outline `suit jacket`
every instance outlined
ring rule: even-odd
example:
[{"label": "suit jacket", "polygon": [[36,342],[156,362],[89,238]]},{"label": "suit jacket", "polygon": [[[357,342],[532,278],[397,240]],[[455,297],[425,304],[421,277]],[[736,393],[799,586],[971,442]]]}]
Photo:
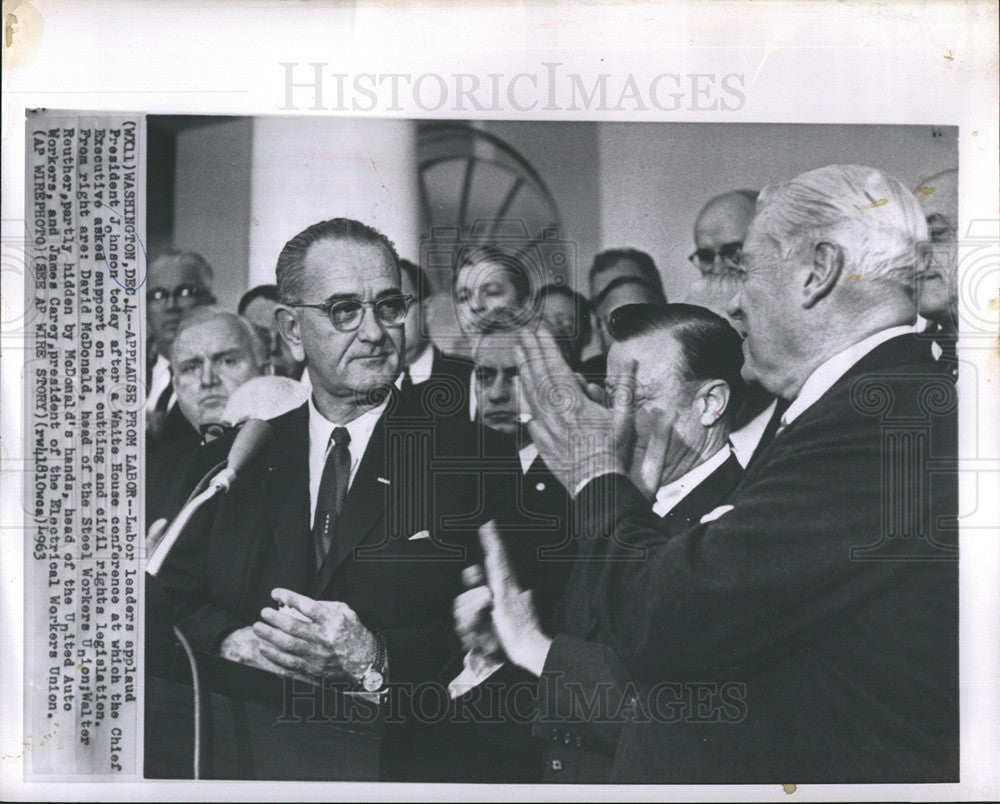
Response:
[{"label": "suit jacket", "polygon": [[471,360],[458,356],[445,354],[432,344],[433,356],[430,376],[423,382],[413,385],[409,393],[426,412],[441,415],[463,415],[468,418],[471,381],[474,365]]},{"label": "suit jacket", "polygon": [[[557,612],[556,636],[547,658],[538,692],[538,717],[533,729],[534,736],[543,740],[546,746],[543,765],[544,781],[562,783],[605,783],[610,780],[614,755],[630,703],[637,690],[621,660],[605,642],[611,641],[611,635],[603,634],[588,602],[594,588],[603,585],[604,562],[576,564]],[[679,501],[661,520],[664,538],[688,528],[725,501],[740,480],[743,470],[733,453],[724,462]]]},{"label": "suit jacket", "polygon": [[[663,540],[663,528],[634,487],[623,476],[607,475],[590,482],[575,501],[607,538],[592,540],[589,549],[621,560],[641,550],[642,559],[609,561],[603,585],[591,599],[592,615],[633,678],[645,685],[647,708],[662,708],[625,724],[612,777],[614,781],[728,783],[943,782],[958,779],[956,394],[952,381],[914,336],[902,336],[874,348],[772,441],[727,501],[732,508],[709,522]],[[598,511],[596,502],[611,497],[615,509]]]},{"label": "suit jacket", "polygon": [[[452,775],[439,777],[437,781],[497,783],[536,783],[542,780],[542,745],[531,739],[530,704],[534,695],[536,679],[531,674],[508,662],[484,682],[454,702],[455,721],[469,721],[466,728],[453,731],[450,752],[455,759]],[[544,628],[552,629],[554,607],[561,595],[575,558],[576,543],[570,536],[571,498],[540,457],[536,457],[520,480],[515,497],[509,500],[510,517],[501,535],[521,586],[532,590],[535,605]],[[446,674],[453,678],[462,670],[462,662],[456,661]]]},{"label": "suit jacket", "polygon": [[186,482],[194,469],[195,456],[202,442],[202,437],[181,412],[176,404],[167,414],[162,432],[159,437],[147,444],[146,475],[146,523],[147,527],[159,518],[171,519],[181,508],[187,496]]},{"label": "suit jacket", "polygon": [[[308,406],[304,406],[271,420],[273,433],[262,453],[252,461],[213,508],[195,518],[158,575],[172,602],[174,618],[195,648],[213,654],[227,633],[258,621],[261,608],[272,605],[271,590],[280,586],[322,600],[341,600],[353,609],[366,627],[383,635],[387,647],[390,681],[401,694],[429,682],[442,683],[441,670],[459,650],[452,623],[452,601],[461,590],[460,569],[479,560],[476,526],[490,516],[500,515],[511,495],[510,484],[517,470],[512,446],[460,416],[443,416],[425,412],[406,395],[393,392],[356,471],[334,534],[334,547],[320,571],[315,569],[311,536],[308,464]],[[433,753],[434,736],[410,730],[385,736],[384,778],[414,778],[424,761],[445,761]],[[229,438],[209,444],[200,463],[211,467],[228,452]],[[403,700],[396,709],[412,725]]]}]

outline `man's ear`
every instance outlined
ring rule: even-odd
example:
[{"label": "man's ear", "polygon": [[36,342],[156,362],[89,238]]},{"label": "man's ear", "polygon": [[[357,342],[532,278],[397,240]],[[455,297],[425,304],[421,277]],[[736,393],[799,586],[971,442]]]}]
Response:
[{"label": "man's ear", "polygon": [[299,322],[296,313],[290,308],[283,305],[278,305],[275,310],[275,320],[280,334],[288,346],[295,360],[299,362],[305,362],[305,354],[302,342]]},{"label": "man's ear", "polygon": [[842,249],[839,245],[825,241],[816,244],[813,250],[812,263],[802,290],[803,294],[803,307],[808,310],[833,290],[839,282],[844,262]]},{"label": "man's ear", "polygon": [[699,416],[699,421],[704,427],[712,426],[722,418],[728,407],[730,396],[730,388],[724,380],[718,379],[713,379],[702,384],[696,394]]}]

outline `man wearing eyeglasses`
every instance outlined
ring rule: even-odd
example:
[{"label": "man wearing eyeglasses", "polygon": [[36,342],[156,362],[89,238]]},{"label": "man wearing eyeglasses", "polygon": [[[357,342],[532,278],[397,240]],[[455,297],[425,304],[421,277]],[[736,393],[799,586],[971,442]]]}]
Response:
[{"label": "man wearing eyeglasses", "polygon": [[176,395],[172,393],[170,366],[170,351],[180,323],[188,311],[199,305],[211,304],[214,300],[211,287],[213,278],[212,268],[201,256],[193,252],[169,251],[156,258],[149,266],[146,282],[147,312],[147,396],[146,401],[147,431],[158,434],[167,413],[176,404]]},{"label": "man wearing eyeglasses", "polygon": [[[739,328],[738,322],[733,322],[728,312],[728,304],[739,288],[738,268],[743,246],[759,193],[754,190],[740,189],[715,196],[707,202],[697,216],[694,229],[695,250],[688,257],[699,273],[689,288],[685,302],[702,306],[730,320]],[[738,461],[745,468],[770,440],[779,425],[786,403],[778,400],[754,381],[746,385],[741,409],[736,412],[730,439]]]},{"label": "man wearing eyeglasses", "polygon": [[[271,420],[272,434],[261,454],[242,473],[211,515],[194,527],[159,575],[174,602],[174,618],[195,649],[268,671],[386,700],[393,695],[391,711],[403,715],[404,725],[388,730],[383,743],[382,780],[439,779],[450,759],[436,739],[447,739],[447,726],[421,725],[420,702],[405,695],[442,678],[446,665],[461,651],[451,628],[451,600],[462,587],[460,574],[481,518],[498,514],[501,500],[509,507],[514,495],[500,487],[517,473],[513,447],[469,421],[461,403],[452,410],[422,409],[417,397],[396,390],[405,344],[403,324],[413,297],[402,294],[396,248],[381,232],[354,220],[335,219],[312,225],[288,241],[277,260],[278,326],[295,359],[306,362],[313,392],[307,404]],[[208,467],[223,459],[230,441],[222,439],[206,447],[203,463]],[[324,779],[322,768],[283,771],[285,778]],[[482,455],[507,458],[511,467],[488,471]]]}]

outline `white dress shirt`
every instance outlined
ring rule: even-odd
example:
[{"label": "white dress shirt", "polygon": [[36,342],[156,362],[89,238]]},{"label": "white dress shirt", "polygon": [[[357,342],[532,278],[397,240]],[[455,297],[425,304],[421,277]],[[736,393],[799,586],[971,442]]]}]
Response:
[{"label": "white dress shirt", "polygon": [[518,451],[522,474],[526,475],[531,466],[539,454],[537,448],[532,442],[523,447]]},{"label": "white dress shirt", "polygon": [[878,346],[893,338],[913,333],[913,325],[907,324],[886,329],[872,335],[853,345],[829,359],[815,369],[803,385],[795,399],[789,406],[781,419],[781,430],[790,424],[825,394],[836,382],[864,357]]},{"label": "white dress shirt", "polygon": [[414,385],[421,384],[425,382],[431,377],[433,369],[434,349],[432,345],[428,343],[421,355],[412,362],[408,367],[411,380]]},{"label": "white dress shirt", "polygon": [[765,409],[741,428],[730,433],[729,438],[738,462],[745,469],[757,448],[777,405],[777,398]]},{"label": "white dress shirt", "polygon": [[311,394],[308,405],[310,520],[311,524],[315,516],[320,483],[330,445],[330,438],[335,427],[342,426],[347,430],[350,436],[349,450],[351,461],[348,490],[353,481],[374,429],[388,403],[388,399],[377,407],[359,416],[349,423],[341,425],[327,420],[316,407]]},{"label": "white dress shirt", "polygon": [[[171,383],[170,362],[164,355],[157,354],[156,361],[153,366],[151,379],[145,404],[146,415],[152,414],[155,410],[156,404],[160,397]],[[176,402],[176,394],[172,392],[167,407],[168,411]]]},{"label": "white dress shirt", "polygon": [[663,518],[680,503],[682,499],[707,478],[727,460],[732,452],[730,445],[726,444],[711,457],[689,471],[679,478],[663,486],[657,491],[655,501],[653,505],[653,512]]}]

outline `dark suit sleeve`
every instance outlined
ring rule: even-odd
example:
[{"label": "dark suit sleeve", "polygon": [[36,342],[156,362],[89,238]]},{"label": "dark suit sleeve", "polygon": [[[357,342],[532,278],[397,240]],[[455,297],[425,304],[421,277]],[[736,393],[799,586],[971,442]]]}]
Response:
[{"label": "dark suit sleeve", "polygon": [[[195,649],[205,653],[217,653],[221,642],[231,632],[246,625],[236,614],[211,602],[208,591],[207,564],[208,542],[217,505],[211,502],[201,509],[191,520],[160,569],[157,579],[165,594],[170,618],[181,630]],[[184,483],[184,488],[193,489],[205,473],[226,457],[228,450],[228,441],[224,444],[215,443],[200,450],[192,466],[191,473]]]},{"label": "dark suit sleeve", "polygon": [[562,634],[555,637],[549,651],[537,689],[537,718],[533,725],[533,736],[549,740],[554,732],[567,736],[570,744],[585,743],[588,747],[613,756],[618,742],[631,688],[626,668],[612,649],[605,645]]},{"label": "dark suit sleeve", "polygon": [[820,421],[801,429],[780,451],[776,443],[764,467],[759,467],[731,500],[734,508],[715,520],[664,539],[662,525],[635,487],[622,475],[606,475],[591,482],[576,499],[577,508],[605,538],[600,541],[609,558],[623,559],[606,563],[593,601],[601,630],[636,678],[654,681],[673,673],[768,663],[855,607],[912,567],[912,561],[853,561],[850,550],[876,540],[881,529],[880,444],[867,427],[848,421],[835,427]]}]

